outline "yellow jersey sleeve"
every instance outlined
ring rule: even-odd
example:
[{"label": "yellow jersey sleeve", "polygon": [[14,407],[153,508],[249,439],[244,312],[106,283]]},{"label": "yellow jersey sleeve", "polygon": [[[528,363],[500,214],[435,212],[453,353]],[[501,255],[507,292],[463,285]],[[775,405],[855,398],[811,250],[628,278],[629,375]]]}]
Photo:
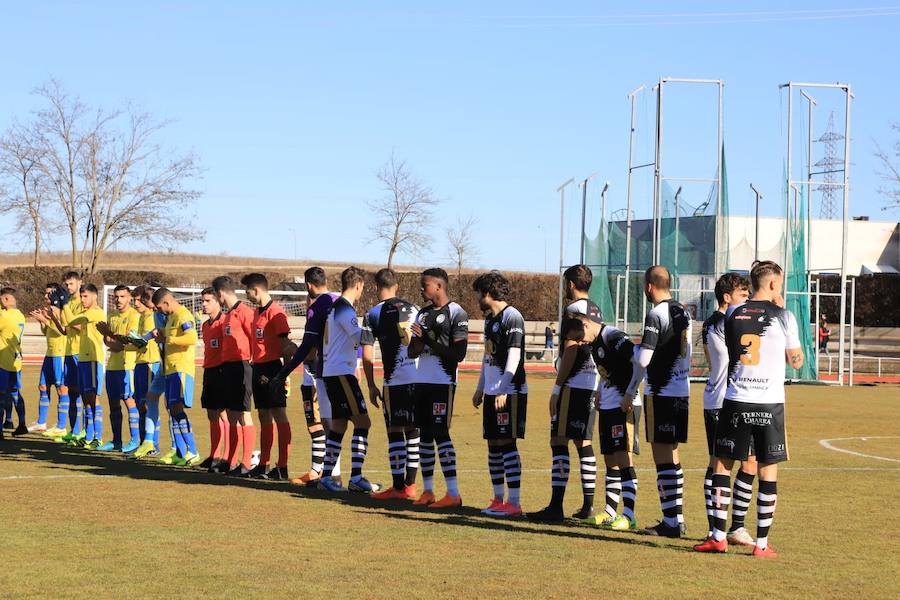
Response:
[{"label": "yellow jersey sleeve", "polygon": [[[77,294],[71,297],[67,303],[63,306],[60,316],[60,320],[63,327],[67,327],[73,319],[83,312],[83,308],[80,299]],[[66,333],[65,356],[73,356],[78,354],[80,343],[80,333],[73,330]]]},{"label": "yellow jersey sleeve", "polygon": [[165,329],[165,342],[166,348],[164,360],[164,374],[185,373],[193,376],[195,371],[196,346],[198,339],[194,318],[190,311],[181,306],[167,318]]},{"label": "yellow jersey sleeve", "polygon": [[106,315],[100,307],[93,307],[82,312],[73,319],[70,324],[81,326],[80,338],[78,349],[78,361],[83,362],[103,362],[105,355],[104,337],[97,329],[96,324],[106,320]]},{"label": "yellow jersey sleeve", "polygon": [[[160,362],[160,354],[158,345],[155,339],[151,339],[145,347],[137,352],[137,364],[150,364]],[[155,329],[155,320],[152,311],[145,314],[139,314],[139,323],[138,332],[140,336],[144,337]]]}]

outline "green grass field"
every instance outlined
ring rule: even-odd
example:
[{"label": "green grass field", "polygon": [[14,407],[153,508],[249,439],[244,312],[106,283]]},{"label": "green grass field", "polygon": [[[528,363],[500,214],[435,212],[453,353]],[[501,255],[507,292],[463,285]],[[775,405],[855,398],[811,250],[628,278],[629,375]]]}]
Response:
[{"label": "green grass field", "polygon": [[[0,444],[0,511],[4,516],[0,597],[213,597],[458,598],[532,597],[551,598],[611,597],[658,598],[741,597],[900,598],[898,526],[900,522],[900,387],[842,388],[795,386],[788,389],[788,433],[792,460],[781,468],[778,507],[770,539],[781,555],[776,561],[760,561],[740,547],[723,556],[696,555],[689,549],[706,531],[701,481],[706,462],[700,386],[694,386],[690,442],[681,448],[686,477],[685,510],[689,539],[661,540],[580,526],[536,526],[522,520],[502,521],[479,515],[491,496],[479,415],[470,405],[474,379],[460,382],[452,431],[458,453],[463,509],[449,515],[356,496],[339,498],[281,483],[236,481],[198,471],[130,461],[99,453],[63,447],[33,435]],[[552,382],[532,377],[527,439],[520,443],[523,459],[523,504],[526,510],[544,507],[549,497],[547,396]],[[637,514],[641,526],[654,524],[660,515],[652,461],[647,451],[637,459],[639,482]],[[371,480],[389,483],[383,420],[374,419],[366,470]],[[290,408],[294,430],[292,474],[300,474],[309,464],[309,443],[295,391]],[[24,376],[30,421],[36,413],[36,368],[28,367]],[[202,449],[207,447],[207,427],[200,408],[191,412]],[[570,480],[567,512],[581,504],[577,468]],[[820,444],[820,439],[855,438],[830,442],[833,446],[871,457],[835,451]],[[748,515],[748,528],[755,528],[755,503]]]}]

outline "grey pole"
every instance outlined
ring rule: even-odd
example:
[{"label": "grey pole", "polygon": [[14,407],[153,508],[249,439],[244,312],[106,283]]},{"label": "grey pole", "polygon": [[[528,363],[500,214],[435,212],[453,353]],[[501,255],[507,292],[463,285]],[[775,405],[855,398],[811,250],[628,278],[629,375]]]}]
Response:
[{"label": "grey pole", "polygon": [[679,229],[680,217],[679,212],[680,206],[679,201],[682,190],[680,185],[676,191],[674,199],[675,203],[675,246],[674,267],[675,275],[678,276],[679,250]]},{"label": "grey pole", "polygon": [[657,94],[656,129],[655,170],[655,182],[653,204],[653,247],[652,258],[653,264],[658,264],[660,260],[660,235],[662,176],[661,167],[663,132],[663,116],[662,112],[663,98],[663,86],[664,80],[661,78],[656,88]]},{"label": "grey pole", "polygon": [[626,196],[626,231],[625,254],[625,278],[623,331],[627,332],[628,326],[629,289],[631,261],[632,223],[632,173],[634,169],[634,143],[636,112],[635,103],[637,94],[645,88],[643,84],[629,93],[630,105],[630,112],[629,151]]},{"label": "grey pole", "polygon": [[590,175],[578,184],[582,189],[581,225],[580,240],[580,248],[579,255],[581,264],[584,264],[585,260],[585,256],[584,247],[585,241],[587,194],[588,183],[598,174],[595,172]]},{"label": "grey pole", "polygon": [[607,181],[601,191],[601,227],[603,226],[605,218],[606,210],[606,194],[609,188],[609,182]]},{"label": "grey pole", "polygon": [[811,272],[811,236],[812,230],[811,226],[812,214],[811,212],[812,204],[811,200],[812,196],[811,192],[812,176],[813,120],[813,108],[818,103],[805,90],[801,90],[801,94],[808,102],[808,129],[807,152],[807,190],[806,205],[807,209],[806,232],[806,263],[807,272]]},{"label": "grey pole", "polygon": [[759,261],[759,230],[760,208],[760,202],[762,195],[752,182],[750,186],[756,197],[755,206],[755,228],[754,257],[754,261]]},{"label": "grey pole", "polygon": [[717,279],[728,266],[723,259],[727,254],[727,248],[723,248],[725,236],[722,230],[727,225],[723,217],[725,192],[723,184],[723,174],[724,162],[723,158],[724,148],[724,81],[718,80],[718,124],[717,147],[717,193],[716,228],[716,248],[715,275]]},{"label": "grey pole", "polygon": [[565,188],[573,182],[575,178],[570,178],[556,189],[560,194],[560,247],[558,275],[559,279],[558,302],[558,321],[561,321],[562,314],[563,294],[563,281],[562,277],[564,256],[564,232],[565,198]]},{"label": "grey pole", "polygon": [[845,344],[846,314],[846,298],[849,228],[849,182],[850,158],[851,123],[851,103],[852,97],[851,88],[848,83],[844,88],[845,96],[844,166],[843,195],[842,251],[841,266],[841,334],[839,338],[839,378],[842,386],[843,382]]}]

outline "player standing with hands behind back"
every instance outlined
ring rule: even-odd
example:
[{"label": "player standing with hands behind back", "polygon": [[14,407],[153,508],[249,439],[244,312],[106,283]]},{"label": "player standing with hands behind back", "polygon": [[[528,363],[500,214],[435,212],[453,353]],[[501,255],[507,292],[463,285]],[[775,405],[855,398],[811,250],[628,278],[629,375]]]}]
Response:
[{"label": "player standing with hands behind back", "polygon": [[777,497],[777,479],[778,463],[789,460],[784,422],[785,380],[784,361],[794,369],[800,369],[804,362],[796,319],[793,314],[783,308],[782,290],[784,278],[782,268],[771,260],[754,263],[750,275],[754,292],[750,300],[730,310],[725,322],[725,339],[728,350],[728,384],[716,431],[715,449],[716,461],[712,484],[714,517],[712,535],[704,543],[694,546],[695,551],[721,553],[727,552],[726,527],[727,513],[731,498],[730,473],[735,460],[747,461],[752,443],[758,462],[759,484],[757,498],[757,537],[753,555],[764,558],[774,558],[778,555],[768,543],[768,532],[773,520]]}]

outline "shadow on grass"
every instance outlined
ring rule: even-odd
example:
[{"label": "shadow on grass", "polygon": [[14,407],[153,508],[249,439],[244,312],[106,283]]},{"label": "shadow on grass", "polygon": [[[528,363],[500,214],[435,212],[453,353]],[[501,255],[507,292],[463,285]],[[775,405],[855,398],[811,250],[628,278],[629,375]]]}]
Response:
[{"label": "shadow on grass", "polygon": [[597,529],[575,523],[550,526],[533,524],[523,519],[501,520],[484,516],[478,508],[464,506],[454,510],[437,512],[426,507],[415,507],[407,500],[375,500],[367,495],[351,493],[333,494],[311,487],[294,485],[290,483],[233,478],[195,468],[170,466],[161,464],[152,459],[137,461],[112,453],[100,452],[71,447],[48,440],[29,436],[0,442],[0,455],[14,456],[17,461],[39,462],[45,468],[62,470],[68,475],[129,478],[137,480],[173,482],[190,485],[227,486],[282,493],[309,500],[322,500],[367,510],[372,513],[403,521],[475,528],[487,530],[614,542],[640,546],[681,549],[678,545],[662,543],[626,534],[612,535]]}]

